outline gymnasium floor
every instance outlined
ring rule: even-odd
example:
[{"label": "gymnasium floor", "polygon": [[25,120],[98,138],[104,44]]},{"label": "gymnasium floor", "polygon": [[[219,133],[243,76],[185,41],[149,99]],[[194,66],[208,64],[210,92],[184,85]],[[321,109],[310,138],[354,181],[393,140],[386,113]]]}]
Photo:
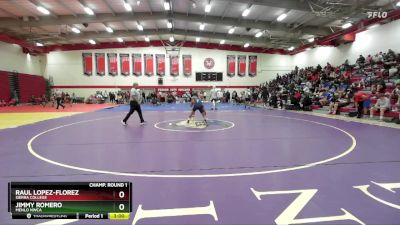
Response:
[{"label": "gymnasium floor", "polygon": [[[223,105],[215,113],[206,105],[210,125],[203,129],[183,127],[181,122],[187,118],[189,107],[186,103],[177,105],[147,106],[142,107],[147,125],[140,126],[137,114],[133,114],[126,127],[122,126],[120,121],[128,110],[128,106],[124,106],[71,115],[7,129],[0,130],[0,199],[0,224],[111,224],[110,220],[46,221],[11,220],[7,210],[7,182],[14,181],[129,181],[133,183],[133,208],[130,220],[113,222],[113,224],[286,224],[319,222],[319,224],[400,224],[400,198],[396,188],[400,188],[400,150],[399,145],[400,129],[386,127],[283,111],[252,108],[244,110],[242,106]],[[162,217],[162,209],[180,209],[187,208],[186,215]],[[146,209],[152,212],[153,218],[133,219]]]}]

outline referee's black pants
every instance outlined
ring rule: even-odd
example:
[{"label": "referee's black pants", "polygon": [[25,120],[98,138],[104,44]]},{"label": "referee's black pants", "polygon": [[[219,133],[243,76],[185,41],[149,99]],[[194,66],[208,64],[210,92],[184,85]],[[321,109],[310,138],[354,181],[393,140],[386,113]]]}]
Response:
[{"label": "referee's black pants", "polygon": [[66,107],[62,104],[62,100],[61,97],[57,97],[56,99],[57,103],[57,105],[56,109],[60,108],[58,107],[60,106],[64,108]]},{"label": "referee's black pants", "polygon": [[130,110],[126,116],[123,120],[123,122],[127,122],[127,121],[132,114],[136,111],[137,111],[140,118],[140,122],[144,122],[140,105],[137,101],[130,101]]}]

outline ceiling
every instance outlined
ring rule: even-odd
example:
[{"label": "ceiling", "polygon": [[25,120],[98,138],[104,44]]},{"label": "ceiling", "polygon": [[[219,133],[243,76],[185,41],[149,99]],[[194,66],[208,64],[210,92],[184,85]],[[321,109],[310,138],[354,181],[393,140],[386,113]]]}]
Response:
[{"label": "ceiling", "polygon": [[[368,17],[366,12],[383,10],[388,12],[395,9],[397,1],[393,0],[240,0],[234,1],[220,0],[85,0],[0,0],[0,32],[34,43],[40,43],[47,46],[52,45],[86,43],[91,39],[97,42],[117,42],[117,38],[122,38],[123,42],[134,41],[144,41],[146,37],[152,40],[168,40],[170,36],[174,36],[175,40],[186,41],[195,41],[198,37],[200,42],[211,43],[219,43],[225,39],[225,45],[242,45],[246,42],[255,47],[285,49],[291,46],[297,47],[306,43],[309,38],[326,36],[342,29],[343,24],[349,22],[354,24]],[[37,6],[42,6],[49,11],[48,16],[38,10]],[[95,15],[87,15],[85,7],[90,8]],[[287,14],[286,18],[281,21],[276,20],[281,14]],[[241,15],[247,8],[250,12],[245,18]],[[204,12],[208,3],[211,7],[210,12]],[[78,28],[81,33],[73,33],[72,28]],[[167,28],[168,20],[173,24],[172,28]],[[234,32],[228,35],[228,30],[234,27]],[[106,31],[106,27],[113,29],[112,33]],[[142,26],[144,30],[138,30],[138,23]],[[199,29],[200,24],[204,24],[204,30]],[[127,5],[131,7],[131,12],[126,9]],[[165,4],[169,6],[169,10],[165,10]],[[260,32],[261,37],[255,37]]]}]

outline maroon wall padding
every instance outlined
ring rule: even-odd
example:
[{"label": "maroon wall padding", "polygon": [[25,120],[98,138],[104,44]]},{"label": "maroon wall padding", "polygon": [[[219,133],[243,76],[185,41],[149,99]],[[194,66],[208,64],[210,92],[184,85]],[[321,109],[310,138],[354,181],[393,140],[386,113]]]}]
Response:
[{"label": "maroon wall padding", "polygon": [[41,76],[22,74],[18,74],[19,85],[20,97],[19,101],[25,103],[29,101],[32,95],[36,97],[40,97],[44,94],[46,93],[46,83],[45,79]]},{"label": "maroon wall padding", "polygon": [[8,77],[8,72],[4,71],[0,71],[0,100],[2,100],[9,101],[10,97],[10,85]]}]

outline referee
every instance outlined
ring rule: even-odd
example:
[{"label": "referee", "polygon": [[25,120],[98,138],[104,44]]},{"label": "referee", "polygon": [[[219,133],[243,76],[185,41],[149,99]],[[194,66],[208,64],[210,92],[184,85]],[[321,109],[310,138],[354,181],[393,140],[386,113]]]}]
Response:
[{"label": "referee", "polygon": [[133,87],[130,92],[130,110],[126,116],[121,122],[125,127],[127,125],[127,121],[132,114],[136,111],[137,111],[140,118],[140,124],[144,126],[145,122],[143,118],[141,108],[139,103],[140,101],[141,95],[139,89],[135,89],[138,85],[139,84],[135,83],[134,82]]}]

